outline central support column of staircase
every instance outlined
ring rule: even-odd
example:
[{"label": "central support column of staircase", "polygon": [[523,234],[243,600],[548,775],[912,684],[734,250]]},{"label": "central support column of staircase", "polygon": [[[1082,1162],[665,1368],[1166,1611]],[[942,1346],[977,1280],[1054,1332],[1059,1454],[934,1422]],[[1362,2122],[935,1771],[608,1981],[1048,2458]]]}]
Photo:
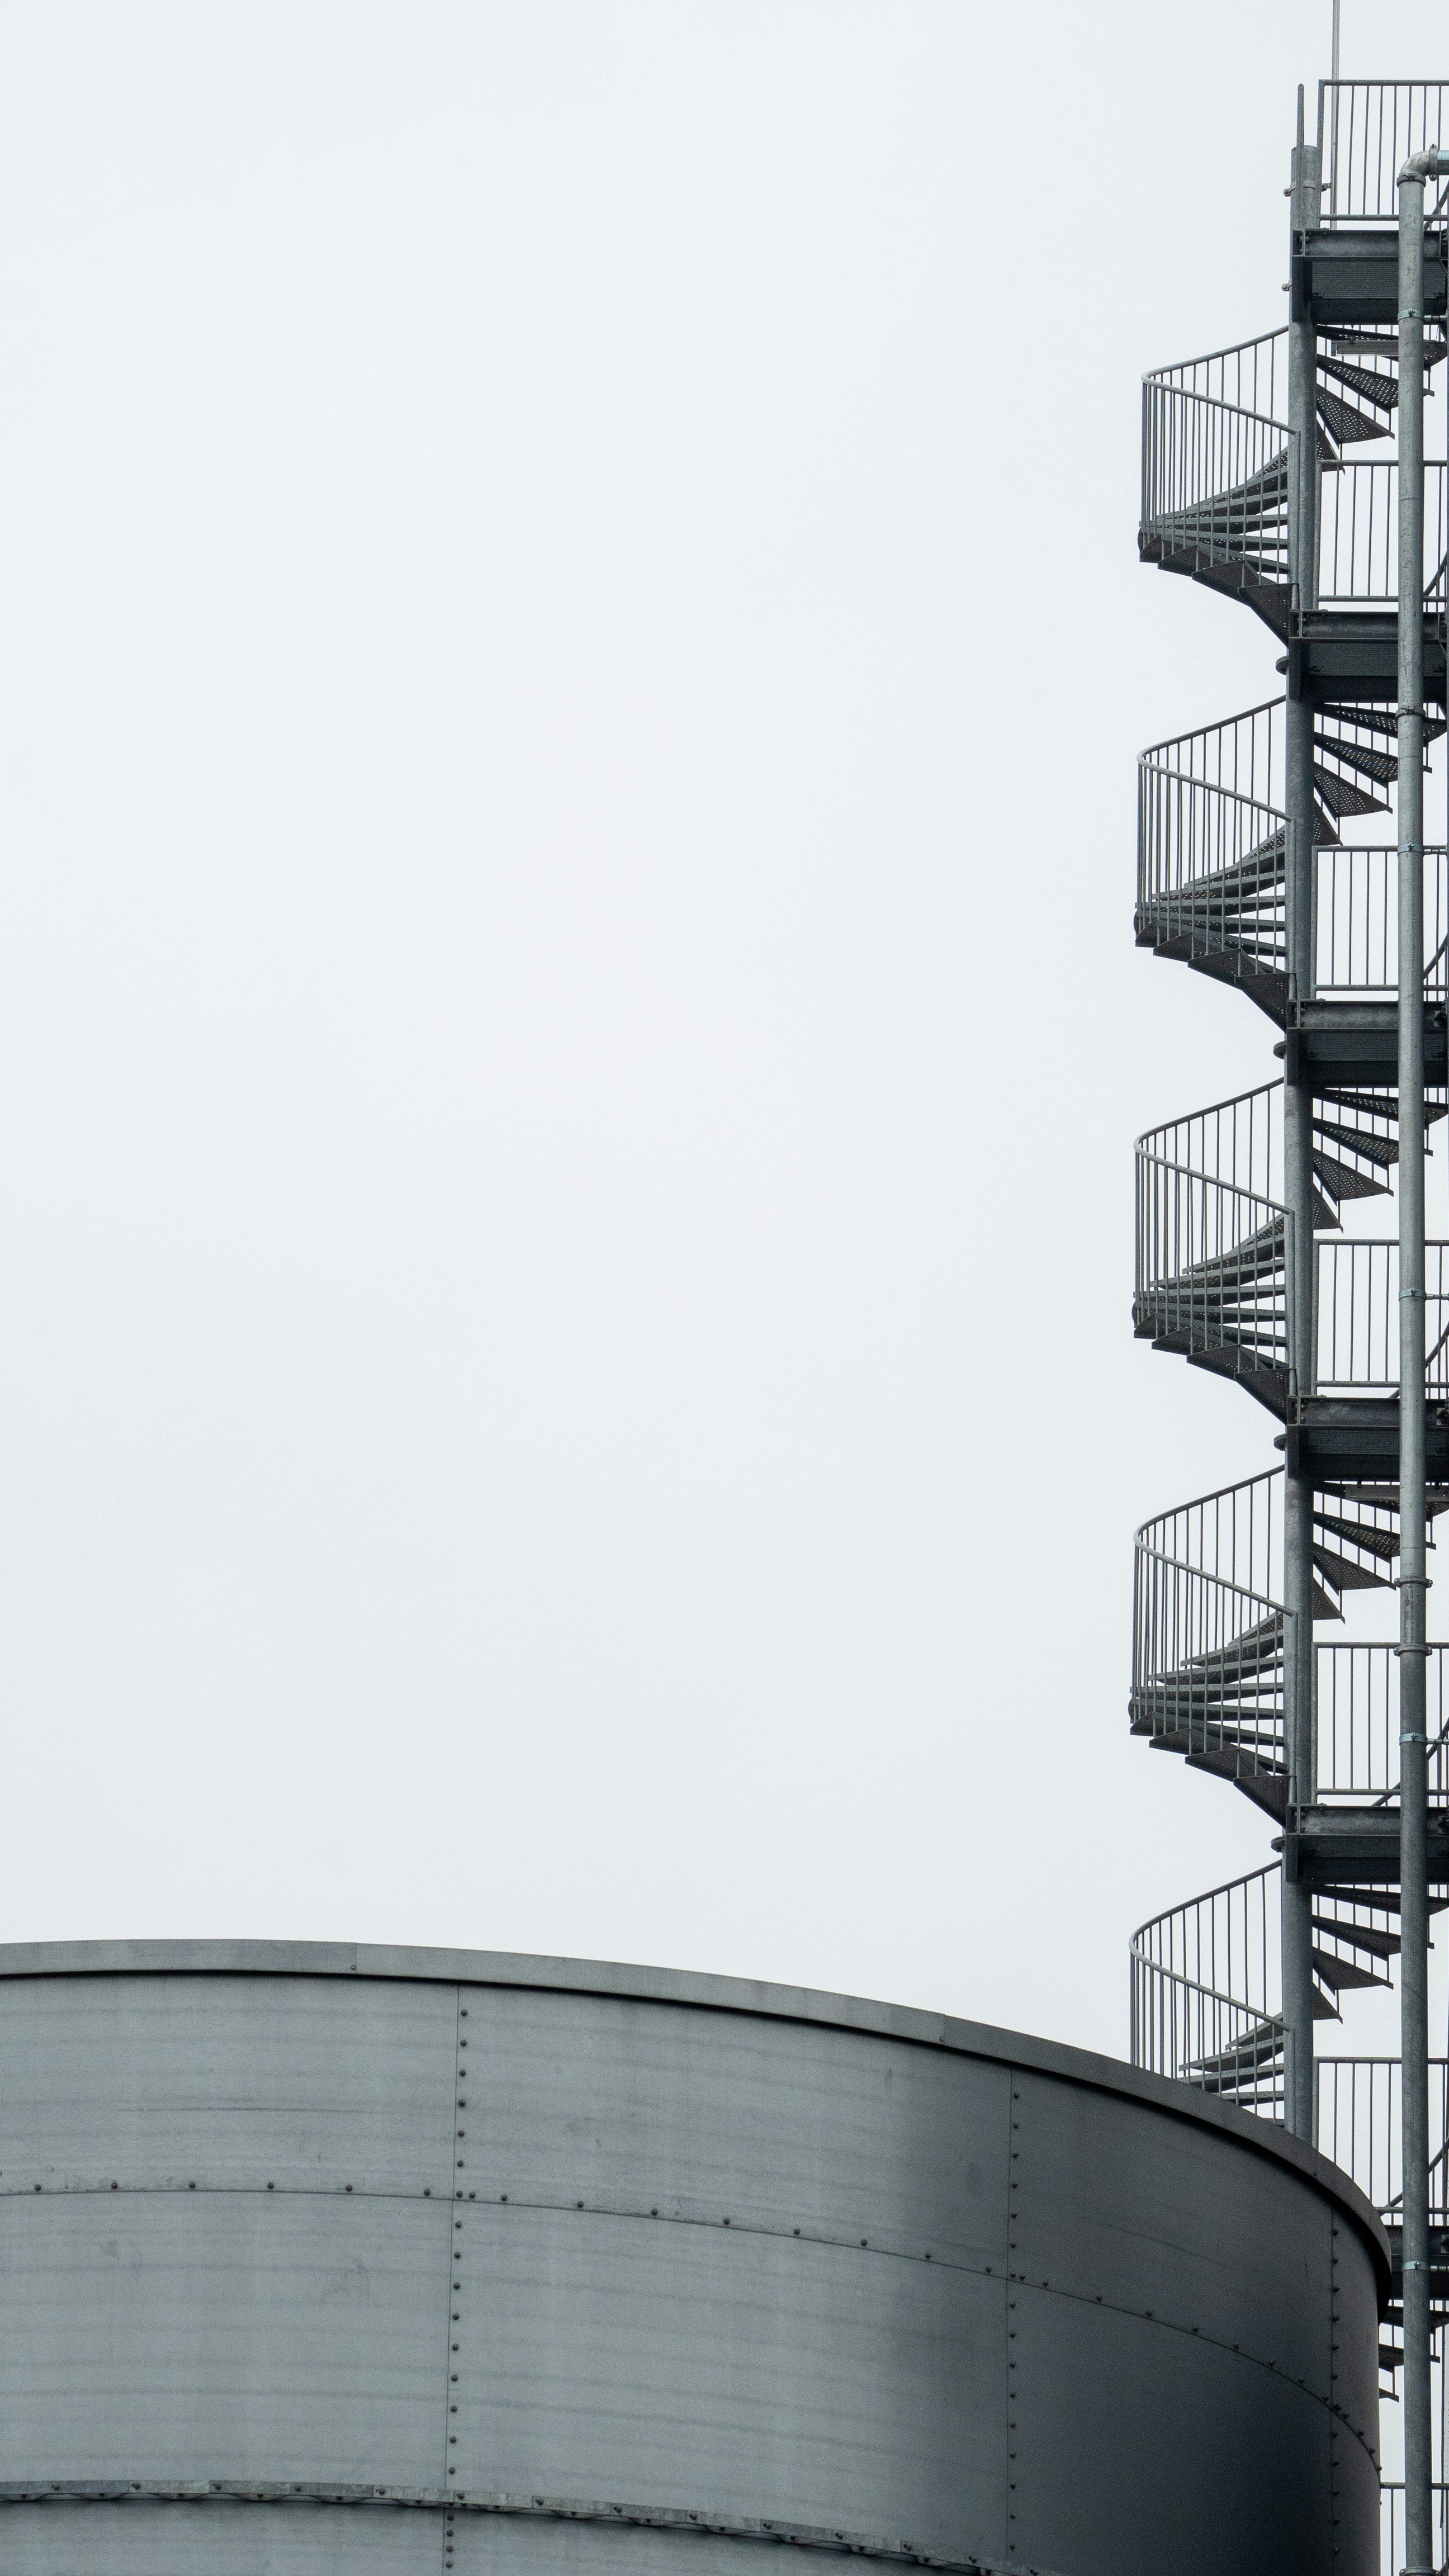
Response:
[{"label": "central support column of staircase", "polygon": [[[1285,1733],[1289,1778],[1289,1834],[1315,1797],[1314,1716],[1312,1473],[1294,1460],[1285,1480]],[[1317,1197],[1313,1158],[1314,1105],[1311,1079],[1295,1064],[1284,1084],[1284,1192],[1288,1218],[1288,1299],[1291,1354],[1290,1403],[1314,1392],[1314,1243]],[[1287,834],[1286,931],[1290,995],[1294,1003],[1312,1000],[1314,979],[1314,903],[1318,804],[1315,790],[1313,706],[1293,685],[1291,658],[1285,713]],[[1288,566],[1290,593],[1300,613],[1317,609],[1318,490],[1315,328],[1307,314],[1289,322],[1289,389]],[[1285,1866],[1282,1877],[1282,1954],[1286,2126],[1311,2142],[1314,2126],[1312,1889],[1296,1869]],[[1295,235],[1318,228],[1322,155],[1303,141],[1301,92],[1298,142],[1292,158],[1292,227]]]}]

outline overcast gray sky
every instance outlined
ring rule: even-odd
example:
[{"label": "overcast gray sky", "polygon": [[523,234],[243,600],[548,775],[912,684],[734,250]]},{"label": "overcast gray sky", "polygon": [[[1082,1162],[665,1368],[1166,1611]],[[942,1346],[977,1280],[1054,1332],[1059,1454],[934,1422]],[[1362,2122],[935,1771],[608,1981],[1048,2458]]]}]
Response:
[{"label": "overcast gray sky", "polygon": [[[1253,618],[1135,565],[1139,373],[1280,323],[1294,83],[1326,71],[1328,3],[1002,7],[911,0],[12,0],[0,10],[0,1575],[4,1710],[0,1938],[238,1933],[442,1942],[652,1960],[861,1990],[1125,2050],[1126,1939],[1142,1915],[1268,1857],[1247,1802],[1127,1739],[1131,1532],[1153,1510],[1274,1461],[1266,1415],[1130,1340],[1132,1134],[1272,1072],[1271,1029],[1241,1000],[1132,951],[1134,760],[1141,745],[1269,694],[1274,645]],[[1442,12],[1344,0],[1347,73],[1442,72]]]}]

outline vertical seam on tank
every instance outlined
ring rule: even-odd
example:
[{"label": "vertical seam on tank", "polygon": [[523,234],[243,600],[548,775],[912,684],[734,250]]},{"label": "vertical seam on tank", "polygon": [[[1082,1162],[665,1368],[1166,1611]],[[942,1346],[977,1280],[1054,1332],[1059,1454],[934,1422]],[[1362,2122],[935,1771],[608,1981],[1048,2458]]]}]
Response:
[{"label": "vertical seam on tank", "polygon": [[[462,1985],[454,1985],[455,2015],[447,2132],[449,2143],[446,2200],[444,2354],[442,2431],[439,2482],[446,2498],[450,2476],[456,2479],[456,2465],[451,2462],[451,2452],[457,2445],[454,2424],[453,2318],[454,2310],[455,2282],[463,2277],[458,2267],[461,2253],[461,2198],[457,2138],[460,2098]],[[445,2572],[453,2566],[453,2516],[445,2502],[441,2539],[441,2566]],[[457,2355],[461,2374],[462,2352]],[[459,2345],[463,2342],[460,2324]]]},{"label": "vertical seam on tank", "polygon": [[1008,2566],[1016,2565],[1017,2525],[1013,2452],[1016,2447],[1017,2395],[1011,2321],[1017,2272],[1017,2156],[1012,2146],[1013,2137],[1019,2135],[1020,2071],[1013,2063],[1008,2069],[1006,2156],[1007,2203],[1007,2258],[1003,2316],[1005,2358],[1006,2434],[1003,2465],[1005,2477],[1005,2556]]},{"label": "vertical seam on tank", "polygon": [[1339,2557],[1340,2497],[1341,2491],[1338,2404],[1338,2223],[1330,2204],[1326,2211],[1329,2233],[1328,2307],[1329,2367],[1328,2371],[1330,2467],[1330,2518],[1332,2537],[1332,2557]]}]

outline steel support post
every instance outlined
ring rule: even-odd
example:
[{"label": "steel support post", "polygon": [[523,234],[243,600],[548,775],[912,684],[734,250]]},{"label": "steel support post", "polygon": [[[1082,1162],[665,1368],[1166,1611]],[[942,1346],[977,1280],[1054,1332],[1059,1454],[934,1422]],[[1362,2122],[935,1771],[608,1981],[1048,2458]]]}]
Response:
[{"label": "steel support post", "polygon": [[1406,2576],[1433,2576],[1428,2087],[1428,1957],[1426,1690],[1425,1310],[1423,912],[1423,591],[1424,584],[1423,253],[1425,163],[1432,155],[1407,163],[1399,174],[1398,847],[1398,1042],[1400,1385],[1399,1435],[1401,2028]]},{"label": "steel support post", "polygon": [[[1285,1611],[1285,1737],[1289,1774],[1289,1840],[1282,1882],[1281,1944],[1285,2043],[1285,2122],[1294,2135],[1311,2140],[1314,2128],[1313,2005],[1311,1890],[1292,1867],[1294,1818],[1315,1796],[1312,1482],[1285,1474],[1284,1579]],[[1290,1370],[1296,1396],[1312,1393],[1314,1359],[1314,1179],[1312,1163],[1312,1098],[1309,1086],[1289,1077],[1284,1083],[1284,1196],[1289,1215],[1287,1284]],[[1314,972],[1315,817],[1312,706],[1290,692],[1286,702],[1287,931],[1291,988],[1295,1003],[1311,998]],[[1307,315],[1289,324],[1289,576],[1298,610],[1316,606],[1318,491],[1316,452],[1316,334]],[[1295,235],[1318,227],[1320,152],[1302,141],[1302,92],[1299,96],[1299,141],[1292,158],[1292,221]]]}]

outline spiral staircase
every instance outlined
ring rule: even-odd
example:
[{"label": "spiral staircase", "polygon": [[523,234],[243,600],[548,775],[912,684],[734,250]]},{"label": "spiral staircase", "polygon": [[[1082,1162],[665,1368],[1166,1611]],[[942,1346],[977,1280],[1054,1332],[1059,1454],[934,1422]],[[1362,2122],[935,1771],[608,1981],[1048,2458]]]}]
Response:
[{"label": "spiral staircase", "polygon": [[[1280,1078],[1148,1132],[1137,1143],[1134,1332],[1154,1350],[1231,1380],[1268,1416],[1279,1464],[1150,1519],[1136,1536],[1130,1730],[1152,1747],[1222,1781],[1263,1813],[1276,1859],[1142,1926],[1132,1944],[1133,2060],[1312,2136],[1355,2175],[1401,2241],[1400,2068],[1394,2056],[1338,2054],[1346,2023],[1394,1987],[1400,1951],[1399,1656],[1388,1625],[1399,1576],[1399,1240],[1390,1230],[1402,1140],[1398,1088],[1400,1009],[1422,1010],[1428,1142],[1449,1110],[1449,851],[1425,847],[1422,991],[1400,991],[1397,916],[1399,295],[1396,171],[1407,154],[1449,139],[1449,83],[1322,84],[1317,148],[1295,154],[1290,324],[1255,341],[1149,375],[1144,384],[1140,559],[1239,603],[1272,638],[1282,695],[1145,751],[1139,763],[1137,946],[1235,989],[1270,1025]],[[1423,565],[1424,742],[1445,734],[1449,479],[1442,427],[1449,319],[1449,189],[1429,185],[1423,378],[1429,394]],[[1425,1242],[1425,1447],[1429,1522],[1449,1511],[1449,1241]],[[1431,2305],[1436,2363],[1436,2479],[1445,2479],[1443,2336],[1449,2304],[1449,2064],[1431,2064]],[[1449,1907],[1449,1646],[1426,1658],[1430,1911]],[[1296,2029],[1283,1978],[1290,1937],[1309,1944],[1312,2028]],[[1402,2308],[1392,2307],[1380,2343],[1384,2394],[1400,2386]],[[1394,2487],[1386,2480],[1385,2546],[1396,2553]],[[1436,2566],[1449,2557],[1439,2484]]]}]

